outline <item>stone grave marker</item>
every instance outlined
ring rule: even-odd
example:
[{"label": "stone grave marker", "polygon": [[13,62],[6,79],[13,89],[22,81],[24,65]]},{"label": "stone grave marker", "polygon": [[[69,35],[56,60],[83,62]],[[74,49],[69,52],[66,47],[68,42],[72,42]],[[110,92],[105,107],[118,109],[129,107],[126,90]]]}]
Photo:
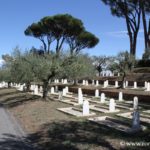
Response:
[{"label": "stone grave marker", "polygon": [[134,97],[133,104],[133,109],[136,110],[138,109],[138,97]]},{"label": "stone grave marker", "polygon": [[82,89],[80,88],[78,88],[78,102],[79,104],[83,104],[83,98]]},{"label": "stone grave marker", "polygon": [[144,85],[144,86],[147,90],[147,82],[145,80]]},{"label": "stone grave marker", "polygon": [[118,85],[118,81],[115,81],[115,86],[117,89]]},{"label": "stone grave marker", "polygon": [[119,101],[123,101],[123,93],[121,92],[119,92]]},{"label": "stone grave marker", "polygon": [[56,84],[55,88],[55,92],[58,92],[58,86]]},{"label": "stone grave marker", "polygon": [[54,91],[54,87],[51,87],[50,92],[52,94],[56,93]]},{"label": "stone grave marker", "polygon": [[63,89],[62,93],[63,91],[62,95],[65,96],[66,96],[66,88],[63,88]]},{"label": "stone grave marker", "polygon": [[115,104],[116,106],[115,101],[114,99],[110,99],[109,108],[109,112],[115,112]]},{"label": "stone grave marker", "polygon": [[101,93],[101,95],[100,99],[101,103],[105,103],[105,94],[103,93]]},{"label": "stone grave marker", "polygon": [[62,96],[62,92],[59,92],[58,99],[58,100],[62,101],[63,97]]},{"label": "stone grave marker", "polygon": [[150,82],[147,83],[147,87],[146,91],[150,91]]},{"label": "stone grave marker", "polygon": [[99,97],[99,90],[97,88],[95,91],[95,97]]},{"label": "stone grave marker", "polygon": [[88,86],[88,80],[85,80],[85,85]]},{"label": "stone grave marker", "polygon": [[39,92],[38,91],[38,86],[36,85],[35,84],[34,93],[36,96]]},{"label": "stone grave marker", "polygon": [[66,93],[70,92],[69,91],[68,86],[66,86],[65,89],[66,89]]},{"label": "stone grave marker", "polygon": [[137,82],[134,82],[134,89],[138,88],[137,87]]},{"label": "stone grave marker", "polygon": [[92,85],[95,85],[95,83],[93,79],[92,81]]},{"label": "stone grave marker", "polygon": [[85,85],[86,84],[84,79],[82,82],[82,85]]},{"label": "stone grave marker", "polygon": [[96,80],[96,86],[99,86],[99,82],[100,81]]},{"label": "stone grave marker", "polygon": [[90,114],[89,109],[89,104],[88,100],[84,100],[83,105],[83,115],[89,115]]}]

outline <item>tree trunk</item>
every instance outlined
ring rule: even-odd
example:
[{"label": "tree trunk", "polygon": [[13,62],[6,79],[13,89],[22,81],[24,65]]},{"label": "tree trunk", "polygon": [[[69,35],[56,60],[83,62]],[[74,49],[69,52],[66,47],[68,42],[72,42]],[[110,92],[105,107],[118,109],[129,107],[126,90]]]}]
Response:
[{"label": "tree trunk", "polygon": [[149,18],[149,22],[148,31],[148,49],[150,49],[150,20]]},{"label": "tree trunk", "polygon": [[123,84],[124,85],[126,74],[127,73],[123,72],[122,81],[121,79],[121,84],[120,88],[123,89],[124,88]]},{"label": "tree trunk", "polygon": [[30,82],[27,82],[26,85],[26,92],[29,92],[30,90],[30,86],[31,86]]},{"label": "tree trunk", "polygon": [[74,84],[75,86],[78,85],[78,81],[79,80],[75,79],[74,80],[73,86]]},{"label": "tree trunk", "polygon": [[147,26],[145,12],[143,4],[141,7],[142,11],[142,18],[144,31],[144,35],[145,45],[145,51],[148,47],[148,39]]},{"label": "tree trunk", "polygon": [[134,32],[134,34],[132,46],[132,55],[135,56],[136,56],[136,50],[137,38],[137,32]]},{"label": "tree trunk", "polygon": [[99,76],[101,76],[101,72],[99,70]]},{"label": "tree trunk", "polygon": [[8,82],[8,88],[11,88],[11,82]]},{"label": "tree trunk", "polygon": [[130,41],[130,54],[134,55],[133,48],[133,40],[131,36]]},{"label": "tree trunk", "polygon": [[48,80],[44,80],[43,83],[43,99],[46,99],[47,98],[48,90]]},{"label": "tree trunk", "polygon": [[126,22],[128,34],[130,43],[130,54],[133,54],[133,43],[132,45],[133,41],[133,38],[130,25],[129,23],[129,19],[127,15],[125,15]]},{"label": "tree trunk", "polygon": [[48,41],[48,48],[47,53],[50,54],[50,43]]}]

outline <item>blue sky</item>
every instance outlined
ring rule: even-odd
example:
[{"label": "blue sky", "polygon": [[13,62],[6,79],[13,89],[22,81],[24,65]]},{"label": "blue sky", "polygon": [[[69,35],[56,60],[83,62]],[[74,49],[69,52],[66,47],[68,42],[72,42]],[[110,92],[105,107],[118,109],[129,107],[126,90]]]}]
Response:
[{"label": "blue sky", "polygon": [[[108,6],[106,6],[99,0],[0,0],[0,17],[1,21],[0,28],[0,55],[8,53],[10,54],[14,48],[18,45],[22,49],[29,49],[33,46],[37,48],[41,47],[41,42],[33,37],[29,37],[24,35],[24,31],[27,27],[29,25],[33,23],[38,21],[45,16],[50,16],[58,14],[67,13],[82,20],[86,29],[91,32],[95,34],[100,40],[100,42],[97,46],[92,49],[86,49],[82,52],[86,52],[92,55],[115,55],[119,52],[125,50],[129,50],[129,40],[126,31],[126,27],[125,20],[123,19],[112,16]],[[142,27],[141,27],[138,38],[137,45],[137,56],[139,59],[142,55],[144,50],[144,44]]]}]

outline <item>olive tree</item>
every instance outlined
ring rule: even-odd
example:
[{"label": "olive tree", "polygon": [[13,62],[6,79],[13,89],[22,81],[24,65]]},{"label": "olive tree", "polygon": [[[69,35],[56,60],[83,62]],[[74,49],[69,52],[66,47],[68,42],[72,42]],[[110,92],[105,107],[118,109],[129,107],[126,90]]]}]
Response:
[{"label": "olive tree", "polygon": [[129,71],[130,73],[133,68],[136,62],[134,56],[128,53],[130,52],[126,51],[125,52],[121,52],[116,56],[117,57],[113,59],[115,60],[108,66],[108,69],[112,70],[117,71],[123,74],[122,77],[122,81],[121,88],[123,88],[123,84],[125,80],[126,76]]},{"label": "olive tree", "polygon": [[1,67],[0,68],[0,81],[4,81],[8,83],[8,87],[10,87],[10,83],[13,82],[13,77],[11,75],[11,65],[13,61],[13,59],[10,55],[6,54],[4,55],[2,55],[3,63]]},{"label": "olive tree", "polygon": [[63,65],[66,66],[63,71],[64,76],[67,77],[67,78],[75,81],[74,84],[77,84],[77,82],[79,79],[86,78],[90,78],[94,76],[96,76],[96,70],[93,64],[92,58],[86,54],[79,54],[77,55],[72,56],[66,61],[65,61]]}]

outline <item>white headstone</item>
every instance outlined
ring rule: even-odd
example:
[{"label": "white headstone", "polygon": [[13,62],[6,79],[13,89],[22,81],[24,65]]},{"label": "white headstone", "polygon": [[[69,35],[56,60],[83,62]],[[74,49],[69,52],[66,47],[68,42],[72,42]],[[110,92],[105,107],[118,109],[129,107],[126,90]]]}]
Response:
[{"label": "white headstone", "polygon": [[127,82],[123,81],[123,88],[126,88],[126,83]]},{"label": "white headstone", "polygon": [[115,81],[115,87],[118,87],[118,81]]},{"label": "white headstone", "polygon": [[123,101],[123,93],[121,92],[119,92],[119,101]]},{"label": "white headstone", "polygon": [[110,99],[109,107],[109,111],[112,112],[116,111],[115,110],[115,104],[116,106],[115,101],[114,99]]},{"label": "white headstone", "polygon": [[84,100],[83,105],[83,115],[89,115],[89,104],[88,100]]},{"label": "white headstone", "polygon": [[57,82],[55,78],[54,81],[55,84]]},{"label": "white headstone", "polygon": [[67,84],[68,83],[67,79],[64,79],[64,84]]},{"label": "white headstone", "polygon": [[51,94],[52,94],[56,93],[54,91],[54,87],[51,87]]},{"label": "white headstone", "polygon": [[70,92],[69,91],[68,86],[66,86],[65,89],[66,89],[66,93]]},{"label": "white headstone", "polygon": [[23,85],[20,85],[19,90],[22,91],[23,91]]},{"label": "white headstone", "polygon": [[101,93],[101,95],[100,99],[101,103],[105,103],[105,94],[103,93]]},{"label": "white headstone", "polygon": [[85,85],[88,86],[88,80],[85,80]]},{"label": "white headstone", "polygon": [[134,82],[134,89],[138,88],[137,87],[137,82]]},{"label": "white headstone", "polygon": [[62,95],[65,96],[66,96],[66,88],[63,88],[63,92]]},{"label": "white headstone", "polygon": [[58,86],[55,86],[55,92],[58,92]]},{"label": "white headstone", "polygon": [[146,89],[147,87],[147,82],[145,80],[144,85]]},{"label": "white headstone", "polygon": [[150,91],[150,82],[147,83],[147,87],[146,91]]},{"label": "white headstone", "polygon": [[57,83],[59,83],[59,80],[57,78]]},{"label": "white headstone", "polygon": [[99,97],[99,90],[97,88],[95,91],[95,97]]},{"label": "white headstone", "polygon": [[41,85],[40,87],[40,93],[44,92],[43,91],[43,87]]},{"label": "white headstone", "polygon": [[80,88],[78,88],[78,102],[79,104],[83,104],[83,100],[82,89]]},{"label": "white headstone", "polygon": [[100,81],[96,80],[96,86],[99,86],[99,82]]},{"label": "white headstone", "polygon": [[58,100],[62,100],[62,92],[59,92],[58,99]]},{"label": "white headstone", "polygon": [[135,110],[139,109],[138,108],[138,97],[134,97],[133,104],[134,111]]},{"label": "white headstone", "polygon": [[34,92],[35,95],[39,94],[38,93],[38,87],[39,86],[35,85]]},{"label": "white headstone", "polygon": [[30,89],[33,90],[34,90],[34,85],[31,85]]},{"label": "white headstone", "polygon": [[84,79],[82,82],[82,85],[85,85],[86,84]]},{"label": "white headstone", "polygon": [[61,81],[62,85],[64,82],[64,80],[62,78]]},{"label": "white headstone", "polygon": [[92,81],[92,85],[95,85],[95,83],[93,79]]},{"label": "white headstone", "polygon": [[105,89],[108,85],[108,80],[106,80],[105,82],[104,80],[104,85],[103,85]]}]

